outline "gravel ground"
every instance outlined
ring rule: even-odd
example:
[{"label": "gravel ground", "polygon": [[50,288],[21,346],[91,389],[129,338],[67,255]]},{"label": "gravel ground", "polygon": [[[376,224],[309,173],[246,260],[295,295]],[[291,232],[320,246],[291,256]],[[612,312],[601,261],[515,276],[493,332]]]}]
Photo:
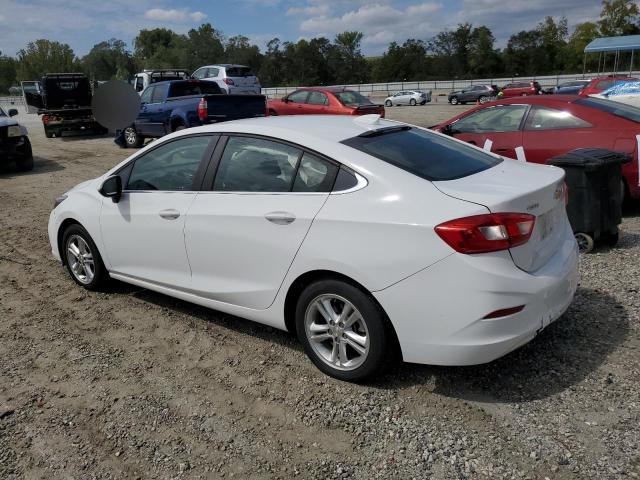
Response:
[{"label": "gravel ground", "polygon": [[[320,374],[306,358],[297,342],[286,333],[116,282],[106,293],[88,293],[74,284],[49,252],[46,225],[53,198],[78,182],[98,175],[127,155],[107,138],[67,138],[46,140],[36,118],[27,118],[36,156],[36,170],[25,175],[0,167],[0,306],[0,479],[244,478],[379,479],[640,479],[640,222],[637,207],[624,218],[619,248],[599,250],[582,258],[582,279],[575,301],[565,315],[526,346],[491,364],[463,369],[402,364],[369,385],[344,384]],[[438,104],[389,109],[389,116],[429,126],[464,108]]]}]

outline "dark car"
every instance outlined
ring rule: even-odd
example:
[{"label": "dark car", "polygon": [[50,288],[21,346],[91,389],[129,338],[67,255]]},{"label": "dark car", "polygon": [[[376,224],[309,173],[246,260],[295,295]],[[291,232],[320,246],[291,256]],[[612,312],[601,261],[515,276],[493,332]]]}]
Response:
[{"label": "dark car", "polygon": [[464,104],[468,102],[478,102],[483,104],[490,100],[497,95],[498,91],[497,86],[487,85],[473,85],[460,90],[452,92],[448,95],[448,102],[453,105],[460,104]]},{"label": "dark car", "polygon": [[33,169],[34,165],[32,151],[26,128],[20,125],[13,117],[19,113],[16,109],[9,109],[7,113],[0,106],[0,163],[14,162],[19,171],[28,171]]},{"label": "dark car", "polygon": [[544,89],[544,94],[577,94],[585,87],[589,84],[590,80],[575,80],[562,83],[554,87]]}]

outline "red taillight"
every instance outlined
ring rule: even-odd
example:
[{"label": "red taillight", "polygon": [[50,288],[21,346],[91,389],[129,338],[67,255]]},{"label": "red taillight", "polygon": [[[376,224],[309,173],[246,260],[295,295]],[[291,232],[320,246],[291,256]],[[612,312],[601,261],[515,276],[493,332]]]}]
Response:
[{"label": "red taillight", "polygon": [[48,115],[44,115],[42,118],[42,122],[45,126],[46,125],[49,123],[49,117]]},{"label": "red taillight", "polygon": [[204,122],[208,117],[207,103],[205,99],[201,98],[198,104],[197,111],[198,116],[199,120]]},{"label": "red taillight", "polygon": [[233,85],[235,84],[233,80],[230,78],[225,78],[224,77],[223,82],[228,85]]},{"label": "red taillight", "polygon": [[524,244],[529,240],[535,224],[535,216],[521,213],[498,213],[466,217],[446,222],[435,227],[436,233],[450,246],[459,253],[470,254],[493,252],[507,249]]}]

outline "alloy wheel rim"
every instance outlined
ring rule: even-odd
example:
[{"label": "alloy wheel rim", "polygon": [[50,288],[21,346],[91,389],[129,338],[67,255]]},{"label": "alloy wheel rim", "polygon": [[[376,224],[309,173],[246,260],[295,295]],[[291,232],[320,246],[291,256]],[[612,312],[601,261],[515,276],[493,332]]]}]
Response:
[{"label": "alloy wheel rim", "polygon": [[94,279],[95,273],[95,265],[92,253],[86,241],[80,235],[72,235],[67,242],[67,262],[72,273],[77,280],[83,284],[89,284]]},{"label": "alloy wheel rim", "polygon": [[127,142],[130,143],[135,143],[136,141],[136,136],[137,138],[135,131],[131,128],[127,128],[125,131],[125,137]]},{"label": "alloy wheel rim", "polygon": [[324,294],[317,297],[308,305],[305,315],[305,333],[311,347],[318,357],[326,364],[335,369],[343,371],[355,370],[363,364],[368,356],[370,345],[370,338],[364,318],[355,306],[345,298],[332,294]]}]

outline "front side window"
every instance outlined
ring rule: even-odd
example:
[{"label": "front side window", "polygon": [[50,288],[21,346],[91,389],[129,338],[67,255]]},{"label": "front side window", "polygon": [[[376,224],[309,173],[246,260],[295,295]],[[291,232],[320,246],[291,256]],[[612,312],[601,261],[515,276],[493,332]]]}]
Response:
[{"label": "front side window", "polygon": [[531,131],[576,128],[588,128],[593,126],[589,123],[574,116],[568,112],[544,107],[533,106],[528,116],[525,126],[525,130]]},{"label": "front side window", "polygon": [[317,105],[328,105],[328,101],[327,97],[324,93],[316,91],[312,91],[309,95],[307,102],[308,104]]},{"label": "front side window", "polygon": [[205,151],[211,139],[211,136],[192,136],[169,142],[158,147],[136,159],[128,179],[126,190],[133,191],[193,191],[193,181]]},{"label": "front side window", "polygon": [[151,103],[161,103],[164,99],[164,93],[168,85],[164,84],[163,85],[159,85],[155,87],[151,97]]},{"label": "front side window", "polygon": [[436,181],[451,180],[471,175],[488,169],[503,161],[476,148],[438,134],[413,127],[401,126],[372,131],[340,142],[427,180]]},{"label": "front side window", "polygon": [[306,152],[302,156],[293,187],[293,192],[329,192],[332,190],[339,167],[323,159]]},{"label": "front side window", "polygon": [[481,110],[462,118],[451,125],[453,134],[460,133],[508,132],[519,130],[522,119],[527,110],[528,105],[503,105],[499,106],[492,106]]},{"label": "front side window", "polygon": [[150,103],[151,101],[152,96],[154,89],[155,91],[155,86],[150,86],[145,90],[141,96],[141,103]]},{"label": "front side window", "polygon": [[287,97],[288,101],[295,103],[305,103],[308,95],[309,95],[309,91],[302,90],[293,93]]},{"label": "front side window", "polygon": [[300,149],[277,142],[258,138],[244,137],[231,137],[228,141],[218,167],[213,187],[213,191],[258,192],[290,192],[299,159],[302,153]]},{"label": "front side window", "polygon": [[200,68],[194,72],[192,76],[195,78],[199,79],[206,78],[206,74],[207,70],[206,68]]}]

